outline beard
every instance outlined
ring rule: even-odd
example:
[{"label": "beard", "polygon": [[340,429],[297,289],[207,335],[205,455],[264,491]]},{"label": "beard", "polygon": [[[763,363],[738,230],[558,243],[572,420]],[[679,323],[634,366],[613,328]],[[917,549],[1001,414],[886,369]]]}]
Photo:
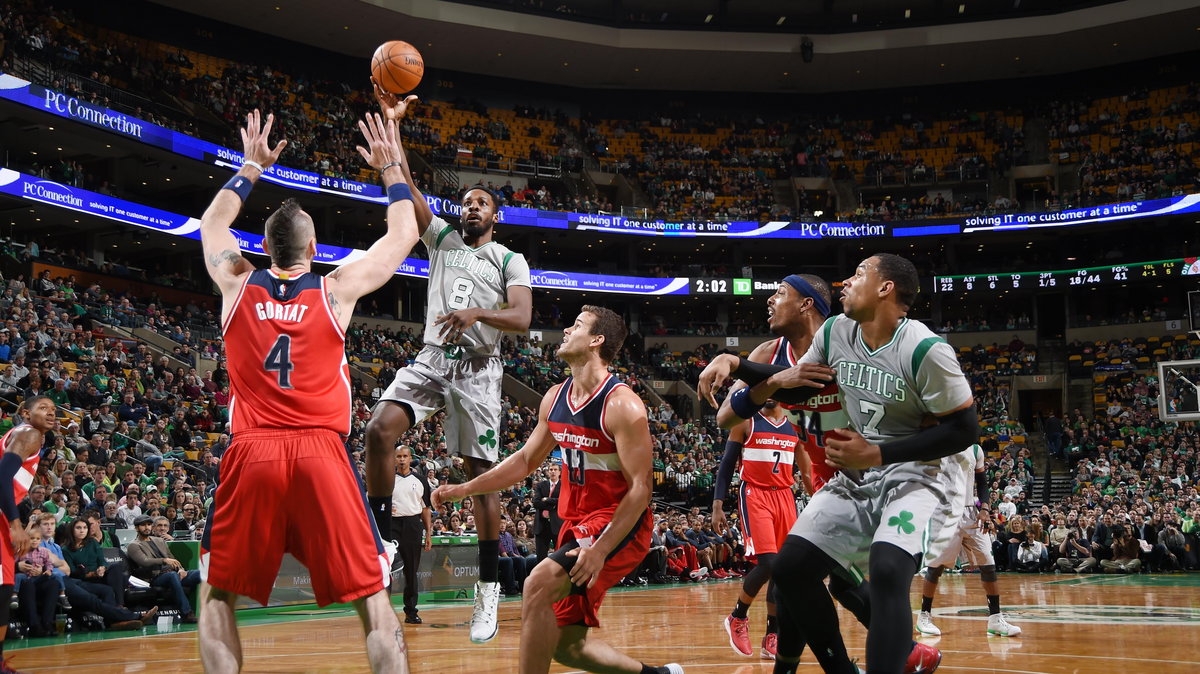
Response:
[{"label": "beard", "polygon": [[463,221],[461,224],[462,235],[466,238],[479,238],[488,232],[491,228],[491,222],[477,221],[471,222]]}]

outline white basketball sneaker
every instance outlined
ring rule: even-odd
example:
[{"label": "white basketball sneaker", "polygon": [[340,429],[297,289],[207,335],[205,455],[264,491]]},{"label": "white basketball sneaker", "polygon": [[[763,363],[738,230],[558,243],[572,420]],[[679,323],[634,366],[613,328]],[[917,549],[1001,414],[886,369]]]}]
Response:
[{"label": "white basketball sneaker", "polygon": [[474,606],[470,624],[470,641],[479,644],[488,642],[496,636],[498,629],[497,611],[500,594],[500,587],[498,582],[476,582],[474,590]]},{"label": "white basketball sneaker", "polygon": [[989,616],[987,632],[990,635],[994,635],[1012,637],[1021,634],[1021,628],[1012,624],[1007,621],[1006,617],[1002,612]]},{"label": "white basketball sneaker", "polygon": [[394,569],[396,564],[398,546],[396,542],[397,541],[385,540],[383,542],[384,552],[390,569]]},{"label": "white basketball sneaker", "polygon": [[[941,636],[940,629],[932,623],[931,613],[926,611],[921,611],[915,624],[915,628],[918,633],[928,636]],[[990,622],[989,629],[990,631]]]}]

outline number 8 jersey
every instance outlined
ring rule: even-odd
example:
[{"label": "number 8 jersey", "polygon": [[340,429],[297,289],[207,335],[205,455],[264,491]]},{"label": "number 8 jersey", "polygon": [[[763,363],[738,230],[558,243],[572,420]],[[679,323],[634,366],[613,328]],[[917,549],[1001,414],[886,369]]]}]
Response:
[{"label": "number 8 jersey", "polygon": [[[443,326],[434,324],[435,317],[471,307],[493,310],[505,308],[507,300],[507,287],[514,285],[531,287],[529,266],[523,255],[514,252],[493,240],[473,249],[450,224],[435,216],[421,237],[429,252],[429,274],[427,298],[427,315],[424,341],[426,345],[440,346],[444,343],[439,333]],[[477,320],[455,344],[463,348],[467,357],[499,355],[500,330]]]},{"label": "number 8 jersey", "polygon": [[286,277],[261,268],[248,276],[222,328],[231,388],[230,413],[232,433],[257,428],[324,428],[346,436],[350,431],[351,386],[345,352],[345,335],[328,303],[325,278],[311,272]]}]

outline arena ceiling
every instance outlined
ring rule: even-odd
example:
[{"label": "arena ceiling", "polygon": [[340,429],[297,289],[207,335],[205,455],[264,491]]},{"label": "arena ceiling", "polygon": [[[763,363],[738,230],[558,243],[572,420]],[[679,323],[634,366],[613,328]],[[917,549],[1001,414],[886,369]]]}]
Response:
[{"label": "arena ceiling", "polygon": [[[822,92],[877,89],[1058,74],[1182,53],[1180,69],[1194,70],[1200,37],[1200,0],[1126,0],[1118,3],[1062,0],[706,0],[472,0],[468,2],[429,0],[268,0],[251,3],[240,0],[155,0],[158,4],[350,55],[362,55],[365,64],[377,43],[404,38],[422,50],[428,67],[563,85],[594,88],[756,92]],[[512,11],[506,7],[534,2],[546,6],[609,9],[609,20],[550,12]],[[623,13],[650,18],[658,10],[660,22],[621,20]],[[811,40],[813,56],[809,64],[801,57],[804,38]],[[722,22],[715,28],[703,27],[709,13]]]}]

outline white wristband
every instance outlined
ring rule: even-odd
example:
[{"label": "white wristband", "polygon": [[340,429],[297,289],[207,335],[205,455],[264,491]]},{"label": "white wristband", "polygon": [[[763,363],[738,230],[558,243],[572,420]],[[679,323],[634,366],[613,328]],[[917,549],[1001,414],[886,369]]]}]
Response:
[{"label": "white wristband", "polygon": [[265,169],[262,165],[257,162],[249,160],[245,160],[242,166],[250,166],[257,169],[260,173],[265,173]]}]

